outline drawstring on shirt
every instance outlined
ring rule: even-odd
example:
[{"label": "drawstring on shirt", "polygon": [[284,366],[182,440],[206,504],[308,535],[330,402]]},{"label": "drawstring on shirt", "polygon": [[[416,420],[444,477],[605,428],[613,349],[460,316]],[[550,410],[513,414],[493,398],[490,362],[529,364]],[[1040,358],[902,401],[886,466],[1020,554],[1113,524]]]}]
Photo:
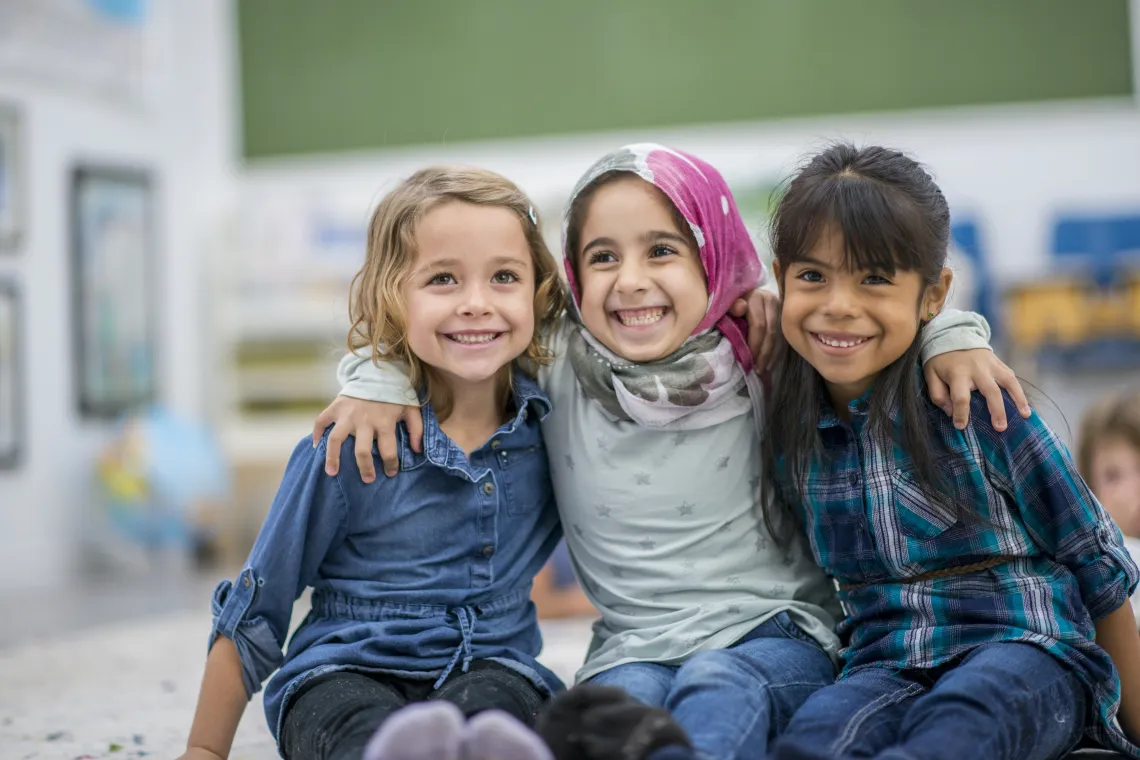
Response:
[{"label": "drawstring on shirt", "polygon": [[476,615],[475,609],[470,606],[452,608],[450,613],[455,615],[459,622],[461,641],[450,661],[439,678],[434,684],[433,689],[439,689],[451,674],[462,656],[461,672],[467,673],[473,660],[472,647],[472,638]]}]

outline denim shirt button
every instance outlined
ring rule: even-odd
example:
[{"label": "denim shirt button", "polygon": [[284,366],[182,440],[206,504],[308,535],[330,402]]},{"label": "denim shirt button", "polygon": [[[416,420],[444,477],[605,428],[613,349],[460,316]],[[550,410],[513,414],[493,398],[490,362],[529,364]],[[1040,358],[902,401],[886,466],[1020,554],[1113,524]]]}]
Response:
[{"label": "denim shirt button", "polygon": [[486,558],[490,559],[494,555],[495,551],[494,546],[488,545],[482,548],[482,555]]},{"label": "denim shirt button", "polygon": [[492,450],[498,450],[501,445],[500,439],[496,439],[491,442],[491,446]]},{"label": "denim shirt button", "polygon": [[250,587],[251,583],[251,579],[248,573],[243,578],[242,582],[244,587]]},{"label": "denim shirt button", "polygon": [[488,495],[492,494],[494,492],[495,488],[494,484],[490,482],[486,482],[483,487],[483,492]]},{"label": "denim shirt button", "polygon": [[849,484],[853,487],[859,485],[859,475],[856,473],[851,473],[848,478]]}]

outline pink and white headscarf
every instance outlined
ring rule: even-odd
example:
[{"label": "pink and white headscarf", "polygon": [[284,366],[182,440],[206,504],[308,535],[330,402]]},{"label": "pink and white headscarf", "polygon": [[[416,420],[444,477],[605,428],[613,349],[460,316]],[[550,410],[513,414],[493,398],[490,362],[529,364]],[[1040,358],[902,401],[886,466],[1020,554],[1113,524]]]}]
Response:
[{"label": "pink and white headscarf", "polygon": [[[635,144],[614,151],[596,162],[577,183],[571,195],[570,204],[600,176],[612,172],[630,172],[661,190],[686,220],[697,243],[708,283],[709,299],[706,315],[689,339],[672,356],[638,365],[612,353],[585,329],[577,312],[579,327],[570,343],[570,358],[583,389],[616,419],[632,420],[647,427],[693,429],[717,423],[758,407],[759,384],[753,374],[745,321],[727,314],[733,302],[765,281],[765,272],[727,184],[717,169],[695,157],[657,144]],[[580,307],[581,294],[575,275],[575,252],[565,250],[568,215],[563,228],[564,265],[576,309]]]}]

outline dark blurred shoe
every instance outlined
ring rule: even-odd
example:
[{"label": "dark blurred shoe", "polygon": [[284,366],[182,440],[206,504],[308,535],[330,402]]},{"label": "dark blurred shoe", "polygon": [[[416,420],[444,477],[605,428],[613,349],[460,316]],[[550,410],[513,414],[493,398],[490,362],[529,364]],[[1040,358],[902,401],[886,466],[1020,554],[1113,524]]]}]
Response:
[{"label": "dark blurred shoe", "polygon": [[692,756],[688,737],[667,711],[642,704],[618,688],[585,684],[571,689],[556,697],[539,716],[535,729],[550,748],[556,760],[647,760],[657,752],[666,748],[674,748],[678,751],[667,753],[679,758]]}]

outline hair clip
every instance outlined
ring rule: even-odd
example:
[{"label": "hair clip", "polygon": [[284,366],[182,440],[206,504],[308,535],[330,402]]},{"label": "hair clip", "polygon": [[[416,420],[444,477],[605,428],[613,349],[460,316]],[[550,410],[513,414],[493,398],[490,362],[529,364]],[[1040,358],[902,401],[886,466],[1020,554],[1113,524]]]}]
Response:
[{"label": "hair clip", "polygon": [[535,212],[533,206],[528,206],[528,214],[529,218],[533,225],[537,226],[537,217]]}]

